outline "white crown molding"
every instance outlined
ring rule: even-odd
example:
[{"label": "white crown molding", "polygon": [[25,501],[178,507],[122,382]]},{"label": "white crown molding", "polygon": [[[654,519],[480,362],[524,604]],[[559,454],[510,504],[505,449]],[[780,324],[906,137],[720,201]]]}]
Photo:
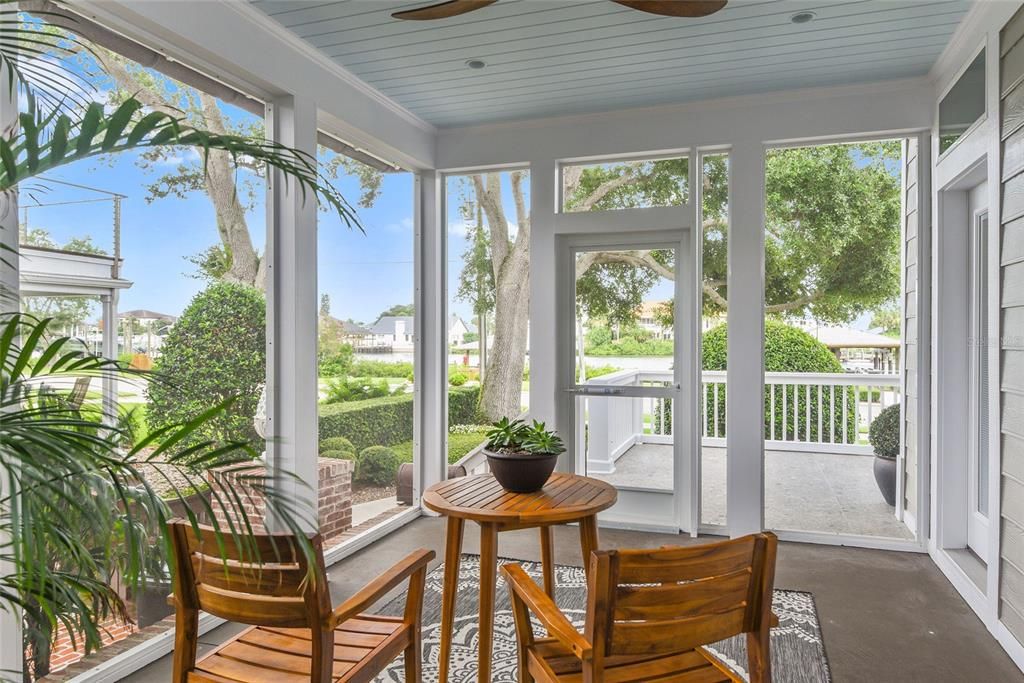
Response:
[{"label": "white crown molding", "polygon": [[411,124],[428,133],[436,134],[438,129],[398,103],[330,58],[279,23],[244,0],[217,0],[220,4],[234,11],[249,21],[255,23],[284,43],[346,83]]},{"label": "white crown molding", "polygon": [[439,132],[442,136],[453,133],[480,132],[548,127],[561,124],[605,122],[661,114],[685,114],[743,107],[752,107],[791,102],[795,99],[810,100],[874,94],[924,87],[931,88],[932,84],[927,76],[839,86],[814,87],[735,96],[672,104],[610,110],[601,112],[592,112],[441,128]]}]

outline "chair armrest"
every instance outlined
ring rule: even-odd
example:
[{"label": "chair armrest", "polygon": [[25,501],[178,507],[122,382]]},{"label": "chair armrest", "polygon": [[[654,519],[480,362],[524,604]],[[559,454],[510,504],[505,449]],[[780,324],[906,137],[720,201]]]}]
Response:
[{"label": "chair armrest", "polygon": [[582,660],[589,660],[592,655],[592,646],[583,635],[578,632],[553,601],[523,569],[519,564],[506,564],[500,568],[512,592],[512,598],[521,600],[543,625],[551,636],[573,652],[575,656]]},{"label": "chair armrest", "polygon": [[330,618],[329,625],[332,630],[342,622],[366,610],[402,582],[418,572],[425,572],[428,563],[434,559],[436,555],[434,551],[423,549],[418,549],[358,591],[334,610]]}]

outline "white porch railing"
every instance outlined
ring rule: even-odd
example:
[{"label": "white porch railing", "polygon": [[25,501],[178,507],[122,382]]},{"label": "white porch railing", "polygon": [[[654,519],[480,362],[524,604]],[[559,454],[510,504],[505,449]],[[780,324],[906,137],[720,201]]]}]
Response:
[{"label": "white porch railing", "polygon": [[[875,375],[812,373],[765,373],[765,428],[766,448],[774,450],[798,450],[828,453],[871,454],[867,431],[881,410],[900,401],[899,375]],[[645,397],[586,397],[586,408],[577,407],[578,424],[587,423],[586,435],[588,471],[595,473],[612,473],[617,459],[634,445],[641,443],[667,444],[672,442],[672,407],[669,399]],[[703,413],[701,423],[703,446],[724,446],[727,428],[725,404],[726,396],[726,371],[706,371],[702,373],[701,388]],[[615,386],[648,386],[670,383],[673,379],[671,371],[622,370],[590,380],[587,384]]]},{"label": "white porch railing", "polygon": [[[767,449],[829,453],[869,454],[873,451],[868,443],[868,429],[883,408],[900,402],[899,375],[878,375],[814,373],[770,373],[765,374],[765,436]],[[660,397],[584,396],[577,403],[578,442],[587,444],[588,473],[609,474],[615,471],[615,461],[633,446],[640,443],[671,444],[673,439],[671,401]],[[726,371],[704,371],[701,378],[702,406],[702,442],[704,446],[726,446]],[[587,384],[601,386],[652,386],[669,384],[674,380],[671,371],[621,370],[589,380]],[[481,445],[458,461],[471,474],[487,472],[487,463]]]}]

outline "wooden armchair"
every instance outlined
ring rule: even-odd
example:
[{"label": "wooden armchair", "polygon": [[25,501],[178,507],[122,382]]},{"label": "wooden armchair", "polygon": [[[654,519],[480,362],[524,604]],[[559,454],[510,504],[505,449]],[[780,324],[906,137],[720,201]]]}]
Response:
[{"label": "wooden armchair", "polygon": [[[311,683],[370,682],[392,661],[404,653],[406,682],[417,683],[421,680],[421,616],[427,564],[435,557],[434,551],[418,550],[376,578],[338,607],[333,610],[323,560],[321,536],[312,539],[316,563],[308,577],[309,561],[292,535],[256,535],[254,546],[241,553],[229,536],[221,546],[212,527],[201,527],[198,535],[188,521],[174,520],[169,523],[176,569],[173,582],[176,617],[173,683],[279,683],[307,681]],[[253,625],[197,661],[198,619],[201,610],[229,620]],[[410,582],[403,617],[368,615],[362,613],[405,580]]]},{"label": "wooden armchair", "polygon": [[[501,567],[510,588],[519,646],[519,680],[523,683],[539,682],[670,681],[677,683],[706,683],[743,681],[701,646],[746,632],[751,683],[771,683],[769,632],[774,620],[771,609],[777,541],[775,534],[763,533],[717,543],[647,550],[608,550],[591,553],[588,583],[588,602],[584,631],[581,635],[545,592],[515,563]],[[544,625],[550,637],[536,640],[531,626],[531,613]]]}]

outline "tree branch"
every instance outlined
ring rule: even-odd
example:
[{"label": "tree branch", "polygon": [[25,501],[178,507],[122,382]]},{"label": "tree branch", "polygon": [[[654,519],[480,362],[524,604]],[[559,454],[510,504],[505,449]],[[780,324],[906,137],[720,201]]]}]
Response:
[{"label": "tree branch", "polygon": [[597,203],[614,190],[639,180],[635,175],[635,171],[639,168],[642,162],[632,162],[627,164],[627,168],[622,175],[604,182],[600,185],[589,195],[580,202],[573,210],[583,212],[592,210]]},{"label": "tree branch", "polygon": [[782,313],[803,307],[814,302],[820,297],[820,293],[815,292],[786,303],[767,306],[765,308],[765,313]]}]

